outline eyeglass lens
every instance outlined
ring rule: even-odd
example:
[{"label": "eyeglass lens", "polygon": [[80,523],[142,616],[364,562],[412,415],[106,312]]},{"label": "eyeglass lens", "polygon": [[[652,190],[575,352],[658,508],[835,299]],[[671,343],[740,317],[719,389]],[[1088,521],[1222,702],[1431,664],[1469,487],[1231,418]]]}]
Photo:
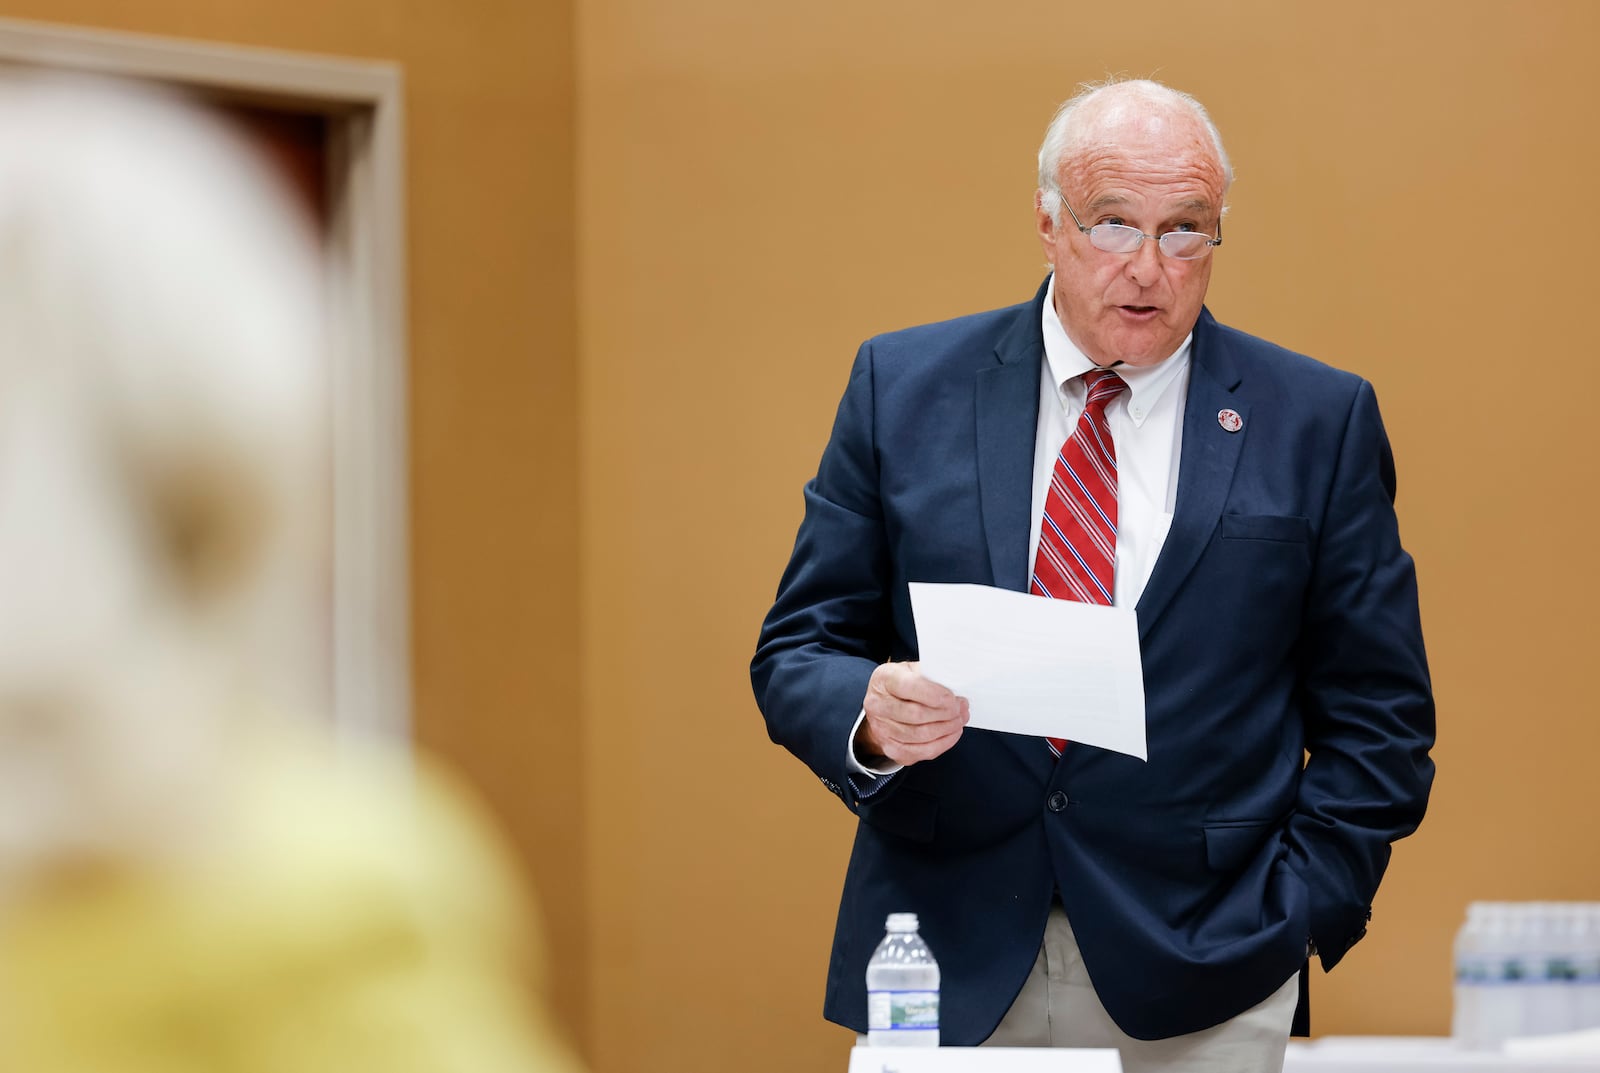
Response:
[{"label": "eyeglass lens", "polygon": [[[1141,243],[1145,235],[1137,229],[1123,225],[1103,224],[1088,229],[1091,242],[1098,248],[1106,252],[1121,253],[1134,251]],[[1160,249],[1167,256],[1179,259],[1195,259],[1209,250],[1210,236],[1199,232],[1172,231],[1159,236]]]}]

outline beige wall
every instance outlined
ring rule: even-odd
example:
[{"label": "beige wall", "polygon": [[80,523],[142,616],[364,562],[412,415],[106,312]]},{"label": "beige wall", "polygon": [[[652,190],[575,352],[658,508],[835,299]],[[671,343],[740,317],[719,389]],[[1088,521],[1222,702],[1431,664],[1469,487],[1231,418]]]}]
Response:
[{"label": "beige wall", "polygon": [[575,341],[571,4],[564,2],[522,3],[512,0],[398,4],[383,0],[245,0],[224,4],[193,0],[0,0],[2,16],[400,62],[405,74],[411,358],[410,384],[413,640],[417,734],[459,762],[482,787],[538,876],[553,966],[553,1001],[564,1022],[577,1026],[586,1003],[584,857],[576,638],[571,625],[578,613]]},{"label": "beige wall", "polygon": [[[850,818],[799,764],[765,741],[744,673],[757,625],[778,579],[855,345],[869,333],[1026,299],[1043,276],[1030,221],[1031,157],[1054,104],[1084,78],[1153,72],[1209,103],[1239,171],[1211,298],[1219,317],[1372,378],[1398,453],[1403,532],[1418,561],[1442,726],[1436,799],[1421,833],[1399,846],[1368,937],[1333,975],[1315,980],[1314,1025],[1321,1033],[1448,1031],[1450,938],[1469,898],[1600,898],[1591,776],[1600,736],[1590,685],[1600,576],[1589,550],[1597,460],[1588,408],[1600,394],[1590,323],[1598,274],[1585,232],[1595,171],[1600,7],[1584,2],[1144,3],[1114,18],[1105,6],[1052,2],[759,5],[727,0],[588,0],[578,6],[585,653],[594,987],[588,1013],[601,1070],[680,1069],[717,1046],[734,1057],[702,1069],[840,1070],[849,1034],[819,1022],[827,944],[851,831]],[[1495,452],[1520,438],[1528,453],[1499,461]]]},{"label": "beige wall", "polygon": [[[1597,465],[1586,404],[1600,394],[1589,321],[1597,275],[1588,247],[1600,9],[1582,0],[1196,4],[1156,0],[1116,19],[1102,5],[922,3],[768,5],[739,0],[414,1],[154,0],[0,0],[0,14],[400,61],[407,80],[411,263],[413,528],[418,730],[483,784],[537,874],[551,928],[557,1007],[599,1072],[842,1069],[849,1035],[819,1020],[827,945],[853,821],[801,766],[766,741],[744,671],[856,344],[869,333],[1025,299],[1043,274],[1030,223],[1031,155],[1054,103],[1083,78],[1151,72],[1202,97],[1222,127],[1239,172],[1210,302],[1220,317],[1374,380],[1398,455],[1403,532],[1418,560],[1442,726],[1435,805],[1420,834],[1399,847],[1368,938],[1314,993],[1319,1032],[1445,1032],[1450,937],[1469,898],[1600,898],[1590,776],[1600,732],[1587,685],[1600,583],[1587,532]],[[1520,438],[1527,453],[1502,462],[1496,453]]]}]

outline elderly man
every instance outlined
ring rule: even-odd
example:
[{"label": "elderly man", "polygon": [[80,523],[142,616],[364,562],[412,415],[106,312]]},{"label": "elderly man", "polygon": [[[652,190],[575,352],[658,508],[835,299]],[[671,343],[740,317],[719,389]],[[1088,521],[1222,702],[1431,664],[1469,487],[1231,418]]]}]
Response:
[{"label": "elderly man", "polygon": [[[943,972],[943,1043],[1118,1047],[1127,1070],[1278,1070],[1311,955],[1330,969],[1363,934],[1392,843],[1419,824],[1432,780],[1433,709],[1411,560],[1398,541],[1393,460],[1369,383],[1220,324],[1203,307],[1232,171],[1213,123],[1196,100],[1154,82],[1128,81],[1088,89],[1060,109],[1040,148],[1036,224],[1052,273],[1030,303],[878,337],[861,346],[816,476],[805,488],[806,513],[751,669],[771,738],[793,751],[859,819],[830,960],[825,1016],[860,1032],[865,1026],[864,968],[890,911],[915,911]],[[975,583],[1136,609],[1145,687],[1148,762],[1090,746],[967,727],[968,702],[919,672],[909,581]]]}]

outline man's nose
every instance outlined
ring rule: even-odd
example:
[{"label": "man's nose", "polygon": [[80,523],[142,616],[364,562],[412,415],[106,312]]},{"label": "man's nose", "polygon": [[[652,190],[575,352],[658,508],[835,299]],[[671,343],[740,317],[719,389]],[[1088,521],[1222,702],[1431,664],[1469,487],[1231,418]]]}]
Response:
[{"label": "man's nose", "polygon": [[1148,287],[1156,281],[1162,269],[1161,260],[1162,256],[1157,238],[1146,237],[1137,248],[1129,255],[1126,271],[1129,277],[1141,287]]}]

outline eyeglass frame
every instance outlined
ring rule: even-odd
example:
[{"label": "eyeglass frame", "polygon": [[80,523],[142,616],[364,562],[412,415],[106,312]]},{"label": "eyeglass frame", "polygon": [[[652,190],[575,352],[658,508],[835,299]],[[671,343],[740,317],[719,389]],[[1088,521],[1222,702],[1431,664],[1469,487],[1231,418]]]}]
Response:
[{"label": "eyeglass frame", "polygon": [[[1167,234],[1206,234],[1202,232],[1192,232],[1170,231],[1157,235],[1144,232],[1127,224],[1097,224],[1092,227],[1087,227],[1083,225],[1072,208],[1063,195],[1059,195],[1060,203],[1067,209],[1079,231],[1101,252],[1117,254],[1134,254],[1140,249],[1146,239],[1154,239],[1163,256],[1177,260],[1190,261],[1203,259],[1212,248],[1222,245],[1222,221],[1219,215],[1217,236],[1206,235],[1207,240],[1202,252],[1192,257],[1180,257],[1167,252],[1161,245],[1161,241]],[[1095,228],[1103,227],[1130,231],[1139,235],[1139,241],[1130,249],[1123,251],[1115,251],[1105,250],[1095,244],[1091,232]]]}]

